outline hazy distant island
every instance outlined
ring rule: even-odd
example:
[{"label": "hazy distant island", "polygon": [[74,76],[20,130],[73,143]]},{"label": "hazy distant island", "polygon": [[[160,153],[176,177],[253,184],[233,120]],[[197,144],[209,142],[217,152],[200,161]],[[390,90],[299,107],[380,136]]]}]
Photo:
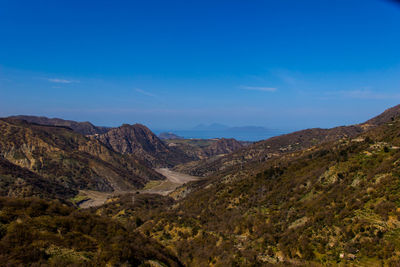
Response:
[{"label": "hazy distant island", "polygon": [[237,140],[244,141],[258,141],[263,140],[290,132],[289,130],[275,129],[266,128],[261,126],[228,126],[223,124],[215,123],[210,124],[200,124],[192,128],[184,129],[155,130],[155,131],[161,139],[168,139],[191,138],[200,139],[223,138],[233,138]]}]

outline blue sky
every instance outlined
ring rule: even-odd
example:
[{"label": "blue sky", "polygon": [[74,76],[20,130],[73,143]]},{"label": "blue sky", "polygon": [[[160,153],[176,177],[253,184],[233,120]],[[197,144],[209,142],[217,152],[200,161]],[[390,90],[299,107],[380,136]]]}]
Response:
[{"label": "blue sky", "polygon": [[34,1],[0,0],[0,116],[30,114],[92,122],[98,125],[116,126],[123,123],[142,122],[154,129],[180,129],[189,128],[201,123],[221,123],[234,126],[257,125],[271,128],[294,129],[313,127],[329,127],[361,122],[400,102],[400,7],[392,2],[381,0],[317,0],[187,1]]}]

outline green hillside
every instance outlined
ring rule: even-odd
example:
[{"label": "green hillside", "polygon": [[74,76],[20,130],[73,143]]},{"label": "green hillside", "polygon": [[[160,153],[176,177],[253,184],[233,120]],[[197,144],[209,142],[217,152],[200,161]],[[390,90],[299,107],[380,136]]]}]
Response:
[{"label": "green hillside", "polygon": [[[196,189],[184,199],[177,202],[158,214],[150,216],[132,206],[130,212],[144,221],[143,225],[139,228],[141,232],[160,241],[164,245],[173,248],[179,258],[189,266],[202,266],[213,265],[220,266],[270,264],[298,264],[303,265],[350,264],[369,266],[394,266],[400,264],[400,192],[400,120],[395,121],[376,128],[356,138],[344,138],[336,142],[315,146],[305,151],[295,152],[264,163],[254,163],[246,165],[241,171],[229,172],[189,186]],[[117,205],[111,209],[114,213],[121,212]],[[124,213],[129,213],[125,206]]]},{"label": "green hillside", "polygon": [[73,208],[55,201],[50,202],[38,199],[0,198],[0,265],[5,266],[182,266],[178,259],[169,251],[155,241],[145,237],[139,233],[134,231],[134,226],[126,227],[114,220],[82,211],[78,211]]}]

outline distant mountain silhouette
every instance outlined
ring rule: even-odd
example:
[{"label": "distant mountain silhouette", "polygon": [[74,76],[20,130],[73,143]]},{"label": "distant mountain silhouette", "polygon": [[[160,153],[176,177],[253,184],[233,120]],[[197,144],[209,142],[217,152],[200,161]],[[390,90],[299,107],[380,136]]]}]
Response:
[{"label": "distant mountain silhouette", "polygon": [[213,123],[208,125],[206,124],[200,124],[192,128],[194,129],[191,130],[206,131],[217,131],[226,130],[230,128],[231,127],[221,124],[217,123]]}]

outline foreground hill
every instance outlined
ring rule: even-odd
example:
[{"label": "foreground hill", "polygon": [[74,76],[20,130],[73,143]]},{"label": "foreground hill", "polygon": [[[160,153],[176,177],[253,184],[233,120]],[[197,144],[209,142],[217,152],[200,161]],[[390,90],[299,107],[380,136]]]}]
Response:
[{"label": "foreground hill", "polygon": [[184,164],[176,167],[175,170],[197,176],[206,176],[218,171],[225,170],[231,168],[237,168],[249,162],[262,162],[284,154],[302,150],[326,142],[339,140],[343,138],[348,138],[353,137],[367,130],[391,121],[391,120],[400,115],[400,104],[385,111],[384,113],[364,123],[356,125],[338,127],[327,129],[314,128],[274,137],[261,141],[230,154],[223,157],[206,159],[194,163]]},{"label": "foreground hill", "polygon": [[8,118],[13,119],[23,120],[32,123],[43,125],[58,126],[62,126],[70,128],[76,132],[85,135],[102,134],[107,132],[111,128],[95,126],[89,122],[78,122],[69,120],[65,120],[57,118],[49,118],[41,116],[32,116],[21,115],[17,116],[12,116]]},{"label": "foreground hill", "polygon": [[183,151],[176,147],[170,147],[160,139],[149,129],[145,125],[137,124],[131,125],[125,124],[120,127],[113,128],[104,134],[91,136],[92,138],[100,141],[108,147],[122,154],[132,154],[146,162],[153,167],[170,167],[180,163],[185,163],[197,159],[184,153]]},{"label": "foreground hill", "polygon": [[400,119],[395,119],[391,122],[374,128],[354,138],[345,137],[338,141],[332,141],[300,151],[285,154],[264,162],[250,162],[235,170],[227,170],[214,176],[188,186],[184,186],[182,190],[198,188],[181,200],[155,214],[122,203],[105,208],[110,215],[116,218],[120,215],[125,220],[139,215],[143,225],[138,229],[148,236],[156,239],[166,246],[173,247],[180,259],[189,266],[242,266],[276,264],[289,265],[319,265],[398,266],[400,262],[400,168]]},{"label": "foreground hill", "polygon": [[145,166],[133,156],[121,155],[108,148],[96,140],[92,140],[65,127],[47,126],[32,124],[25,121],[10,119],[0,119],[0,156],[13,164],[29,170],[39,176],[73,190],[84,189],[89,189],[101,191],[124,191],[142,187],[151,179],[163,179],[163,176]]},{"label": "foreground hill", "polygon": [[128,227],[114,220],[78,210],[55,201],[51,202],[37,199],[0,198],[0,265],[5,266],[182,266],[179,260],[167,249],[155,241],[135,231],[136,225],[132,224]]}]

